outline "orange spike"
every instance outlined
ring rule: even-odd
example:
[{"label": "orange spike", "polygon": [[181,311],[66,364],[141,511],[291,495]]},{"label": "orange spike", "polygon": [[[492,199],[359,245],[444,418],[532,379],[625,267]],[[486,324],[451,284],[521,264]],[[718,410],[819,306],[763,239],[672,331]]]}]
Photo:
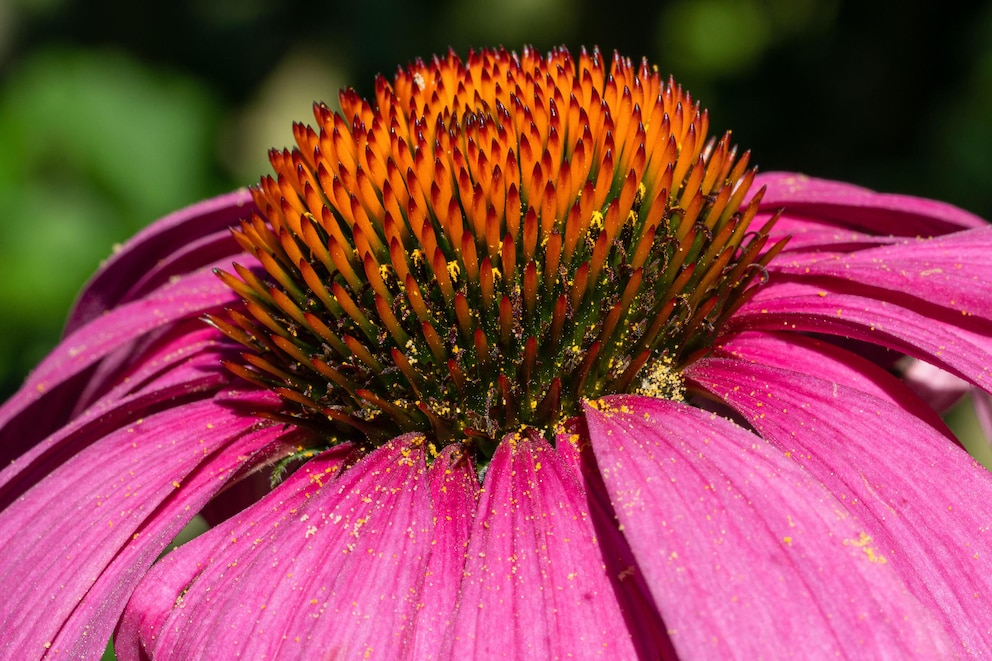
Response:
[{"label": "orange spike", "polygon": [[479,280],[481,299],[484,310],[491,310],[494,304],[495,281],[493,269],[489,258],[485,257],[482,262],[479,274]]},{"label": "orange spike", "polygon": [[408,334],[404,331],[398,320],[393,313],[388,302],[382,296],[374,295],[374,304],[380,320],[382,324],[390,334],[398,346],[405,346],[409,338]]},{"label": "orange spike", "polygon": [[377,329],[354,302],[346,289],[336,282],[332,282],[331,287],[332,293],[339,304],[344,311],[362,330],[368,339],[373,342],[377,342]]},{"label": "orange spike", "polygon": [[599,232],[592,254],[588,263],[589,267],[589,280],[594,283],[598,282],[600,269],[604,266],[610,245],[606,232]]},{"label": "orange spike", "polygon": [[589,264],[586,262],[580,265],[576,271],[573,279],[571,295],[571,306],[573,310],[578,308],[585,295],[588,281],[589,269]]},{"label": "orange spike", "polygon": [[499,309],[499,317],[500,339],[504,354],[509,353],[514,332],[514,316],[511,302],[508,296],[504,295],[500,300]]},{"label": "orange spike", "polygon": [[422,322],[427,322],[432,318],[427,308],[420,290],[413,276],[408,273],[405,278],[405,291],[406,297],[418,318]]},{"label": "orange spike", "polygon": [[[246,282],[220,269],[214,269],[214,274],[220,278],[222,282],[230,288],[243,299],[250,300],[256,300],[263,303],[267,303],[271,302],[271,298],[268,292],[268,288],[263,285],[251,274],[252,280],[258,284],[259,288],[256,288],[253,283]],[[239,266],[236,262],[234,266],[237,271]],[[248,274],[252,273],[244,269]]]},{"label": "orange spike", "polygon": [[540,207],[540,240],[543,244],[556,226],[556,222],[557,218],[556,213],[558,202],[556,198],[556,189],[555,182],[549,179],[546,183],[542,194],[539,201]]},{"label": "orange spike", "polygon": [[596,178],[596,182],[594,186],[594,198],[593,207],[596,209],[601,209],[612,187],[614,172],[614,163],[612,150],[607,150],[599,167]]},{"label": "orange spike", "polygon": [[418,399],[422,399],[423,395],[421,389],[421,378],[404,354],[398,349],[394,347],[389,351],[393,362],[404,376],[404,377]]},{"label": "orange spike", "polygon": [[679,153],[673,175],[674,182],[680,185],[684,181],[689,169],[694,163],[696,159],[696,143],[697,137],[696,130],[694,125],[690,125],[687,133],[679,147]]},{"label": "orange spike", "polygon": [[525,318],[529,320],[533,318],[537,304],[538,294],[538,284],[537,267],[533,260],[528,262],[524,268],[523,279],[523,298],[525,310]]},{"label": "orange spike", "polygon": [[474,320],[470,311],[468,301],[464,293],[460,291],[455,295],[454,304],[455,312],[459,327],[465,339],[470,340],[474,332],[475,328]]},{"label": "orange spike", "polygon": [[447,353],[441,340],[436,331],[431,323],[424,321],[421,325],[422,333],[434,358],[436,365],[442,365],[446,364],[448,357]]},{"label": "orange spike", "polygon": [[431,264],[435,280],[447,304],[451,305],[454,298],[454,289],[449,272],[448,264],[443,253],[440,248],[436,248],[434,252]]},{"label": "orange spike", "polygon": [[479,276],[479,268],[475,243],[475,238],[467,232],[462,235],[461,244],[461,261],[464,268],[464,273],[466,280],[470,283],[474,283],[478,282]]},{"label": "orange spike", "polygon": [[393,296],[389,291],[382,277],[380,264],[374,258],[371,254],[366,253],[363,262],[364,271],[366,276],[366,280],[376,294],[384,299],[388,304],[392,304]]},{"label": "orange spike", "polygon": [[507,288],[512,287],[516,277],[516,257],[517,255],[513,235],[507,233],[503,238],[501,254],[502,276]]},{"label": "orange spike", "polygon": [[338,244],[337,240],[333,236],[328,239],[328,250],[335,268],[344,277],[352,291],[360,291],[362,288],[362,283],[355,272],[349,259],[342,245]]},{"label": "orange spike", "polygon": [[506,232],[513,237],[519,236],[519,228],[522,210],[520,197],[516,183],[510,183],[507,193],[506,201],[505,214]]},{"label": "orange spike", "polygon": [[305,324],[303,312],[295,302],[291,299],[282,291],[273,287],[270,291],[273,301],[278,308],[296,322],[300,324]]},{"label": "orange spike", "polygon": [[307,325],[315,334],[335,351],[337,355],[343,358],[350,355],[350,351],[340,338],[317,316],[309,312],[305,313],[305,320]]},{"label": "orange spike", "polygon": [[524,260],[529,261],[533,259],[537,248],[539,229],[539,221],[536,212],[533,207],[529,206],[523,222],[523,240],[522,247]]}]

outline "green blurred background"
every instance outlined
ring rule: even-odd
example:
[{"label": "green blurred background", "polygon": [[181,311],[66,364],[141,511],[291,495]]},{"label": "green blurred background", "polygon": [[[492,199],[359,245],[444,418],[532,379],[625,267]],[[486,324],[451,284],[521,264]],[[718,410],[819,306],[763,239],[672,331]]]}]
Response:
[{"label": "green blurred background", "polygon": [[290,144],[292,119],[309,119],[312,100],[334,101],[342,85],[369,92],[376,73],[391,74],[400,63],[448,50],[501,44],[510,48],[593,45],[640,59],[644,55],[691,90],[710,110],[714,130],[733,129],[738,144],[751,149],[762,169],[791,169],[889,190],[943,198],[992,219],[992,2],[964,3],[779,0],[673,0],[642,4],[580,0],[375,0],[351,3],[265,0],[0,0],[0,400],[6,399],[58,338],[63,318],[79,287],[115,245],[159,216],[204,197],[254,182],[267,168],[266,149]]}]

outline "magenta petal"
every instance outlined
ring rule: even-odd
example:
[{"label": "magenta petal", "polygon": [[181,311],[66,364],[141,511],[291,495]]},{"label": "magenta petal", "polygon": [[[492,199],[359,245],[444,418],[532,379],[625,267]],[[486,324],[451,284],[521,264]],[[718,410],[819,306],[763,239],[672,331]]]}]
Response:
[{"label": "magenta petal", "polygon": [[759,173],[753,185],[754,190],[766,187],[759,209],[771,212],[785,208],[783,223],[788,224],[791,217],[803,222],[807,220],[880,236],[932,236],[987,225],[981,218],[949,204],[933,200],[904,195],[879,193],[847,183],[815,178],[788,172]]},{"label": "magenta petal", "polygon": [[957,648],[975,654],[992,653],[992,620],[985,595],[992,594],[992,516],[983,504],[992,502],[992,475],[947,438],[909,412],[889,402],[815,376],[819,364],[797,364],[794,371],[723,358],[700,360],[691,370],[692,379],[703,384],[752,423],[760,434],[825,484],[830,491],[844,499],[844,509],[859,520],[873,547],[904,580],[914,595],[958,641]]},{"label": "magenta petal", "polygon": [[474,515],[477,508],[479,485],[471,462],[459,453],[454,446],[449,446],[432,464],[428,475],[431,492],[434,526],[433,541],[420,594],[420,603],[416,613],[416,621],[410,629],[406,657],[411,660],[437,658],[439,643],[452,623],[456,607]]},{"label": "magenta petal", "polygon": [[812,278],[832,278],[871,288],[881,298],[892,299],[894,294],[901,294],[952,310],[960,315],[992,317],[992,269],[988,268],[989,255],[992,251],[992,227],[987,226],[926,240],[918,239],[862,251],[854,254],[812,255],[804,259],[788,256],[773,261],[769,266],[769,271],[797,276],[805,280]]},{"label": "magenta petal", "polygon": [[[925,422],[952,440],[953,435],[932,408],[924,403],[905,383],[874,363],[839,347],[817,339],[793,333],[746,332],[722,339],[714,356],[730,355],[744,362],[795,370],[796,365],[808,365],[820,378],[858,390],[896,405]],[[686,377],[692,380],[694,365],[687,368]]]},{"label": "magenta petal", "polygon": [[637,656],[604,566],[604,561],[590,521],[584,491],[576,476],[548,444],[532,432],[530,436],[506,437],[497,450],[487,471],[469,545],[457,614],[440,658],[505,658],[522,659],[589,658],[629,659]]},{"label": "magenta petal", "polygon": [[992,444],[992,396],[985,392],[979,391],[973,391],[972,394],[974,411],[980,427],[982,429],[986,443]]},{"label": "magenta petal", "polygon": [[236,296],[208,270],[181,278],[144,298],[111,310],[65,338],[32,373],[22,388],[0,408],[0,448],[6,462],[65,422],[70,411],[74,408],[83,384],[75,380],[100,361],[120,350],[128,348],[130,342],[176,322],[196,318],[207,312],[234,301]]},{"label": "magenta petal", "polygon": [[851,287],[845,283],[772,282],[763,288],[734,315],[726,330],[730,332],[748,329],[826,333],[844,336],[887,347],[931,363],[986,389],[992,388],[992,324],[986,320],[931,306],[924,313],[917,310],[919,303],[910,307],[851,292]]},{"label": "magenta petal", "polygon": [[[188,402],[210,396],[228,380],[216,370],[217,355],[213,353],[194,354],[181,363],[174,365],[163,375],[134,394],[114,393],[98,403],[6,465],[0,472],[0,507],[5,507],[43,477],[56,469],[76,454],[109,433],[138,420],[167,403],[174,405],[179,399]],[[136,378],[130,385],[137,385],[141,382]]]},{"label": "magenta petal", "polygon": [[570,422],[578,427],[572,432],[560,433],[557,438],[556,451],[570,469],[583,477],[589,506],[589,513],[604,560],[605,569],[624,612],[626,623],[638,652],[638,658],[676,661],[678,657],[667,634],[667,627],[661,618],[643,574],[618,524],[605,486],[589,445],[588,432],[581,417]]},{"label": "magenta petal", "polygon": [[[309,496],[333,481],[353,447],[346,444],[328,451],[308,462],[276,489],[242,513],[224,522],[165,556],[142,579],[127,605],[115,635],[115,652],[121,661],[135,661],[153,658],[164,625],[173,617],[179,595],[206,568],[200,564],[209,564],[213,555],[225,552],[246,534],[266,529],[281,516],[293,516],[286,509],[305,503]],[[161,652],[167,656],[168,649]]]},{"label": "magenta petal", "polygon": [[0,647],[5,658],[34,658],[44,649],[77,657],[102,651],[133,587],[166,545],[247,459],[281,432],[271,426],[254,432],[257,420],[239,413],[230,403],[207,401],[169,410],[107,434],[69,460],[0,513],[0,539],[6,540],[0,562],[0,584],[26,588],[8,592],[0,603],[0,631],[5,632]]},{"label": "magenta petal", "polygon": [[[186,253],[190,244],[212,234],[222,233],[228,250],[210,250],[204,259],[217,259],[226,254],[241,252],[227,230],[254,210],[251,196],[246,188],[202,201],[173,213],[157,221],[130,239],[104,263],[83,289],[67,322],[66,335],[126,300],[128,291],[134,289],[137,282],[148,282],[149,274],[162,271],[162,262],[175,263],[177,253]],[[173,269],[171,275],[186,272]],[[200,261],[196,266],[202,266],[209,262]]]},{"label": "magenta petal", "polygon": [[955,650],[941,632],[940,622],[929,616],[906,587],[887,556],[865,533],[865,524],[846,511],[850,507],[794,462],[763,440],[723,418],[677,402],[632,396],[613,396],[585,408],[592,445],[623,530],[647,579],[677,651],[684,658],[815,658],[938,657]]},{"label": "magenta petal", "polygon": [[967,382],[928,363],[918,360],[911,360],[902,371],[902,377],[908,387],[931,406],[934,410],[942,414],[946,412],[964,396],[971,388]]},{"label": "magenta petal", "polygon": [[172,658],[326,658],[358,658],[371,653],[388,660],[401,657],[420,605],[419,594],[433,543],[431,494],[423,452],[417,436],[405,435],[376,450],[333,480],[340,459],[311,461],[258,504],[163,559],[145,578],[128,608],[121,631],[121,654],[132,659],[137,653],[133,646],[139,642],[149,656],[159,654]]}]

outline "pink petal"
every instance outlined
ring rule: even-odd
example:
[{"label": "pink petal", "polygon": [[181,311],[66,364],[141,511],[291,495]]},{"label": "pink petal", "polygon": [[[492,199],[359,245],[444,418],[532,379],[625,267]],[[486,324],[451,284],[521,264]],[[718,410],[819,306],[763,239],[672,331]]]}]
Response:
[{"label": "pink petal", "polygon": [[911,389],[934,409],[942,414],[947,412],[951,408],[970,390],[970,385],[963,380],[923,361],[917,360],[911,360],[902,371],[902,378]]},{"label": "pink petal", "polygon": [[177,598],[204,568],[198,560],[210,563],[213,554],[226,552],[228,546],[235,544],[246,535],[277,524],[280,516],[292,515],[291,510],[334,479],[354,448],[349,444],[343,444],[323,453],[301,467],[274,490],[246,511],[222,523],[170,553],[152,568],[141,581],[128,603],[114,636],[116,656],[122,661],[152,658],[161,632],[177,606]]},{"label": "pink petal", "polygon": [[986,443],[992,444],[992,396],[985,392],[977,391],[972,391],[972,400],[974,411],[980,427],[983,432]]},{"label": "pink petal", "polygon": [[760,438],[725,419],[680,403],[634,396],[614,396],[585,407],[592,446],[623,531],[646,577],[678,653],[684,658],[800,658],[829,657],[868,658],[940,655],[953,649],[938,625],[909,593],[892,563],[874,552],[877,547],[864,537],[865,523],[846,513],[847,505],[794,462]]},{"label": "pink petal", "polygon": [[101,653],[133,587],[170,540],[248,459],[253,452],[271,442],[281,432],[272,426],[252,431],[258,421],[239,412],[232,404],[210,400],[164,411],[145,420],[106,434],[70,459],[0,513],[0,539],[6,540],[0,560],[0,584],[25,587],[9,593],[0,603],[0,630],[5,632],[0,648],[5,658],[34,658],[45,650],[74,657]]},{"label": "pink petal", "polygon": [[178,275],[192,270],[187,263],[182,269],[162,269],[163,261],[176,264],[177,254],[189,254],[189,246],[201,238],[222,233],[227,249],[209,249],[202,252],[201,257],[213,255],[208,261],[200,261],[195,267],[201,267],[220,257],[241,252],[226,230],[249,215],[254,208],[251,196],[247,189],[239,190],[200,202],[175,212],[157,221],[130,239],[104,263],[82,291],[67,322],[66,331],[67,335],[142,291],[149,291],[147,285],[136,287],[136,283],[149,282],[149,275],[169,271],[168,275]]},{"label": "pink petal", "polygon": [[917,239],[849,254],[818,254],[805,259],[789,256],[774,260],[769,266],[770,272],[787,274],[807,280],[827,278],[845,281],[879,290],[877,297],[898,301],[893,294],[899,293],[920,299],[926,303],[944,307],[964,316],[992,317],[992,270],[988,266],[988,256],[992,250],[992,226],[975,229],[926,240]]},{"label": "pink petal", "polygon": [[196,319],[206,312],[233,302],[237,296],[207,269],[182,278],[147,297],[124,305],[106,313],[65,338],[34,371],[19,391],[0,408],[0,446],[3,450],[2,462],[6,462],[66,422],[69,414],[74,409],[81,389],[85,387],[86,370],[116,352],[128,349],[131,342],[159,329],[184,320]]},{"label": "pink petal", "polygon": [[479,486],[471,462],[456,452],[455,446],[449,446],[433,463],[428,473],[433,508],[434,538],[420,594],[420,603],[415,615],[416,619],[409,631],[406,658],[421,659],[437,657],[439,643],[452,623],[456,607],[474,515],[477,508]]},{"label": "pink petal", "polygon": [[985,595],[992,593],[992,519],[987,508],[975,505],[992,501],[992,475],[936,430],[899,406],[846,386],[812,376],[819,373],[820,364],[797,361],[793,371],[723,358],[707,358],[691,366],[691,378],[708,388],[746,418],[759,433],[843,500],[844,508],[871,540],[871,545],[905,581],[916,598],[956,640],[956,649],[978,654],[992,652],[992,620]]},{"label": "pink petal", "polygon": [[[5,507],[49,473],[55,470],[74,455],[109,433],[137,421],[168,403],[173,407],[178,403],[208,397],[229,381],[229,377],[219,372],[217,363],[218,357],[215,352],[195,353],[196,343],[189,347],[192,354],[180,363],[170,365],[168,371],[133,394],[114,392],[6,465],[0,473],[0,507]],[[134,381],[122,383],[123,387],[140,385],[141,381],[137,377]]]},{"label": "pink petal", "polygon": [[566,423],[574,428],[557,436],[556,450],[567,466],[584,478],[591,519],[604,558],[605,568],[625,616],[625,621],[641,659],[663,659],[676,661],[678,656],[667,633],[668,628],[661,618],[644,576],[621,530],[590,446],[588,430],[582,417]]},{"label": "pink petal", "polygon": [[174,658],[322,658],[328,655],[355,659],[371,653],[386,659],[400,658],[420,604],[419,595],[434,540],[430,487],[419,437],[407,434],[374,451],[334,480],[325,474],[341,464],[311,461],[256,506],[166,557],[144,580],[128,608],[121,630],[119,654],[134,659],[138,642],[149,656],[160,654]]},{"label": "pink petal", "polygon": [[969,317],[932,306],[923,313],[917,310],[918,305],[901,298],[899,303],[877,299],[877,293],[861,295],[847,283],[822,281],[814,283],[773,281],[764,287],[736,313],[726,328],[727,333],[758,329],[763,330],[826,333],[852,338],[887,347],[931,363],[986,389],[992,388],[992,323],[976,317]]},{"label": "pink petal", "polygon": [[618,602],[604,567],[604,558],[596,540],[582,486],[554,450],[532,430],[527,436],[507,436],[498,448],[486,473],[479,509],[474,522],[455,620],[438,658],[505,658],[524,659],[589,658],[628,659],[637,657]]},{"label": "pink petal", "polygon": [[209,378],[213,380],[230,381],[235,378],[222,364],[223,359],[236,357],[239,346],[205,323],[199,317],[177,323],[143,337],[129,345],[126,351],[117,351],[102,360],[87,380],[85,390],[79,393],[75,409],[70,415],[71,420],[98,402],[110,403],[130,394],[156,387],[160,383]]},{"label": "pink petal", "polygon": [[[731,356],[745,362],[752,362],[767,366],[793,369],[798,364],[815,365],[817,375],[825,380],[852,388],[889,402],[911,413],[918,419],[924,421],[952,440],[956,440],[933,409],[925,404],[905,383],[874,363],[839,347],[817,339],[792,333],[746,332],[721,339],[714,356]],[[685,376],[692,379],[693,370],[691,365]]]},{"label": "pink petal", "polygon": [[928,237],[986,225],[981,218],[947,203],[911,196],[879,193],[847,183],[814,178],[799,174],[784,172],[760,173],[754,180],[753,190],[766,189],[760,207],[767,215],[784,208],[781,230],[791,231],[795,228],[815,227],[825,231],[831,226],[852,231],[859,237],[878,236]]}]

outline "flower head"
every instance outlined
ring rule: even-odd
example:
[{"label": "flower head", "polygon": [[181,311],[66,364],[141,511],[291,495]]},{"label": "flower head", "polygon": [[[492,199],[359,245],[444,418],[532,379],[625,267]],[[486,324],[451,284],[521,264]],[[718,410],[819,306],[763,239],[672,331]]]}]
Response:
[{"label": "flower head", "polygon": [[440,443],[471,442],[476,460],[487,460],[502,437],[524,424],[553,439],[555,426],[580,413],[579,400],[630,391],[673,397],[681,393],[681,368],[707,349],[730,314],[746,301],[776,249],[768,249],[766,228],[750,230],[761,195],[744,205],[754,174],[725,137],[707,140],[707,117],[684,91],[647,66],[618,58],[607,68],[598,53],[554,51],[547,57],[526,49],[520,57],[501,50],[473,53],[465,64],[453,56],[401,70],[392,83],[379,77],[374,104],[349,91],[341,95],[341,115],[316,105],[317,128],[296,125],[297,150],[271,153],[277,177],[266,177],[253,194],[259,212],[242,222],[234,237],[265,269],[262,278],[241,265],[220,277],[244,298],[246,311],[211,319],[219,329],[251,350],[231,370],[295,403],[293,418],[327,422],[327,438],[362,437],[379,443],[407,431],[421,431]]},{"label": "flower head", "polygon": [[[9,596],[0,606],[0,650],[15,658],[97,655],[112,632],[120,658],[217,656],[432,658],[744,658],[817,655],[942,657],[992,652],[992,622],[982,596],[992,591],[992,476],[961,449],[901,363],[906,355],[987,392],[992,362],[992,232],[981,220],[948,205],[789,174],[756,174],[725,137],[710,139],[706,112],[648,65],[584,52],[448,54],[378,81],[372,101],[343,92],[340,113],[315,105],[315,127],[295,126],[296,149],[271,153],[275,173],[253,189],[211,200],[163,219],[128,243],[88,284],[70,317],[64,341],[0,411],[0,530],[6,542],[0,572]],[[212,529],[159,559],[169,542],[198,511]]]}]

